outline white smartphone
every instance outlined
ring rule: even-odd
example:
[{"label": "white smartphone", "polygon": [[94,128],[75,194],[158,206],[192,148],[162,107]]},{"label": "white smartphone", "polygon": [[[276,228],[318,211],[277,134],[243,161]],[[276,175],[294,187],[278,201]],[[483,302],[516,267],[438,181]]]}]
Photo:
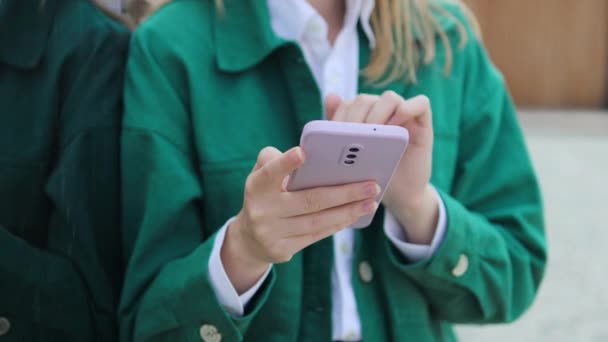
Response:
[{"label": "white smartphone", "polygon": [[[373,180],[377,182],[381,188],[381,192],[377,198],[379,204],[400,161],[409,141],[409,135],[406,129],[398,126],[326,121],[319,120],[306,123],[301,136],[300,145],[304,150],[306,157],[305,163],[291,174],[287,186],[287,191],[294,191],[318,187],[331,186]],[[375,214],[371,214],[360,218],[350,227],[357,228],[363,228],[369,226]]]}]

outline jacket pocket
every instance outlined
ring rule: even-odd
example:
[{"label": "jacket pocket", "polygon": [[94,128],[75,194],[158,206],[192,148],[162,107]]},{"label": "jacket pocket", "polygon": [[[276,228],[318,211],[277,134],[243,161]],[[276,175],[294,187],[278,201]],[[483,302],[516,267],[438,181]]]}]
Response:
[{"label": "jacket pocket", "polygon": [[204,200],[203,207],[204,212],[203,214],[205,225],[207,229],[206,234],[211,234],[223,226],[226,221],[240,211],[242,207],[245,182],[255,163],[255,159],[243,159],[226,162],[207,164],[201,165],[201,175],[203,187]]},{"label": "jacket pocket", "polygon": [[42,164],[11,161],[0,159],[0,224],[4,226],[13,234],[37,246],[42,246],[46,239],[45,233],[40,231],[40,227],[45,227],[48,216],[48,200],[45,194],[45,170]]}]

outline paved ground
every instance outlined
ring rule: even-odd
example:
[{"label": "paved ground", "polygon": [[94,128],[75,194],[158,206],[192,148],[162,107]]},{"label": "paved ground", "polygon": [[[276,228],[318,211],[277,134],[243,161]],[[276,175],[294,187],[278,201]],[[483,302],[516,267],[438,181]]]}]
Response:
[{"label": "paved ground", "polygon": [[462,342],[546,342],[608,342],[608,113],[577,112],[573,113],[553,112],[526,112],[521,114],[521,119],[541,182],[545,199],[550,256],[550,260],[546,276],[537,300],[528,313],[515,323],[508,325],[458,327],[458,333]]}]

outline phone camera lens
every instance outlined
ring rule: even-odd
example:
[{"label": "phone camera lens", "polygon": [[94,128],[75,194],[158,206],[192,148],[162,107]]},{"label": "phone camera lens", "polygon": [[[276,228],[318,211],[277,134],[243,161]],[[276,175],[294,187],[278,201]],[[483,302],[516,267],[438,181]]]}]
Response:
[{"label": "phone camera lens", "polygon": [[350,148],[349,151],[355,153],[360,151],[359,148],[353,147],[354,148]]},{"label": "phone camera lens", "polygon": [[354,159],[358,157],[356,156],[358,155],[351,154],[347,155],[347,158],[352,159]]},{"label": "phone camera lens", "polygon": [[350,165],[354,164],[354,160],[345,160],[344,163]]}]

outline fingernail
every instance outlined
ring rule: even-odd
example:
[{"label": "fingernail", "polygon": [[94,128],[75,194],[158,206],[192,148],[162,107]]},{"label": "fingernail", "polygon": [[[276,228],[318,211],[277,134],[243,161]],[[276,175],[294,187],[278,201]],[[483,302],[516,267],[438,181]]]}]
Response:
[{"label": "fingernail", "polygon": [[379,185],[377,184],[368,184],[367,186],[366,184],[365,192],[368,197],[375,196],[379,194],[381,190]]},{"label": "fingernail", "polygon": [[375,184],[375,191],[374,195],[379,195],[381,192],[381,187],[377,184]]},{"label": "fingernail", "polygon": [[301,154],[300,150],[296,148],[295,150],[290,151],[290,155],[289,156],[292,162],[293,161],[295,163],[299,163],[301,159]]},{"label": "fingernail", "polygon": [[368,214],[374,213],[378,206],[378,204],[374,201],[371,202],[367,202],[362,205],[362,209],[363,213]]}]

